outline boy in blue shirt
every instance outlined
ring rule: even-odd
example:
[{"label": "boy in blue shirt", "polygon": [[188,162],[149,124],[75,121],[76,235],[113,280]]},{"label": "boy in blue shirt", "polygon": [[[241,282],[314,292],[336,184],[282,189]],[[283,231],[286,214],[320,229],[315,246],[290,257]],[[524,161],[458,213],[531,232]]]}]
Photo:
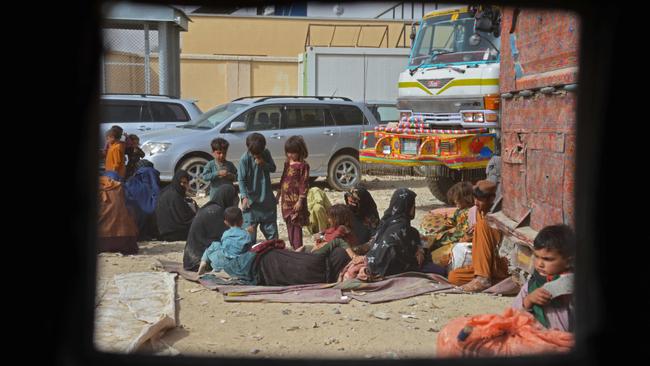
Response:
[{"label": "boy in blue shirt", "polygon": [[228,141],[222,138],[216,138],[211,141],[212,154],[214,158],[205,165],[201,178],[205,181],[210,182],[210,187],[209,196],[211,201],[213,199],[218,187],[224,184],[229,184],[234,185],[233,183],[237,178],[237,169],[233,163],[226,160],[227,151],[229,146]]},{"label": "boy in blue shirt", "polygon": [[258,223],[263,234],[267,240],[278,238],[277,215],[277,201],[272,191],[270,173],[276,172],[276,166],[269,151],[266,147],[266,142],[264,136],[258,133],[251,133],[246,140],[248,151],[240,158],[238,177],[239,187],[242,203],[244,226],[251,234],[252,242],[256,242],[257,229]]},{"label": "boy in blue shirt", "polygon": [[220,241],[215,241],[207,248],[202,257],[198,272],[199,276],[206,272],[208,264],[215,271],[219,271],[223,270],[231,276],[239,279],[246,283],[254,284],[254,277],[252,273],[252,268],[256,253],[248,251],[252,245],[249,233],[241,227],[243,223],[242,212],[238,207],[229,207],[225,210],[224,217],[224,222],[230,228],[224,232]]}]

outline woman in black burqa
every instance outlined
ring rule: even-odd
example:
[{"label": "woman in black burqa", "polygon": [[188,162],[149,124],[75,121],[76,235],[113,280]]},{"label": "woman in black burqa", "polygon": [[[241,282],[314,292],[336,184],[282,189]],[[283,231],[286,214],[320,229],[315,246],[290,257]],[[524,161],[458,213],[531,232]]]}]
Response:
[{"label": "woman in black burqa", "polygon": [[165,241],[177,241],[186,240],[192,221],[196,214],[198,207],[192,199],[186,196],[186,191],[189,184],[190,176],[185,170],[179,170],[175,174],[170,184],[161,191],[155,213],[160,238]]},{"label": "woman in black burqa", "polygon": [[345,193],[344,197],[346,205],[351,209],[353,213],[352,230],[360,243],[366,243],[375,235],[379,222],[379,216],[377,206],[374,200],[368,190],[362,187],[356,187]]},{"label": "woman in black burqa", "polygon": [[220,185],[213,196],[214,197],[199,209],[191,225],[186,245],[184,249],[183,264],[184,269],[190,271],[197,271],[204,251],[210,246],[213,241],[217,241],[221,239],[222,235],[228,228],[224,221],[224,213],[226,208],[238,206],[238,197],[235,189],[233,185]]},{"label": "woman in black burqa", "polygon": [[415,200],[416,194],[411,190],[404,188],[400,188],[393,193],[389,206],[385,212],[378,227],[376,236],[370,249],[366,255],[371,278],[375,279],[395,274],[411,271],[418,271],[424,260],[424,255],[421,245],[419,232],[410,225],[411,221],[415,216]]}]

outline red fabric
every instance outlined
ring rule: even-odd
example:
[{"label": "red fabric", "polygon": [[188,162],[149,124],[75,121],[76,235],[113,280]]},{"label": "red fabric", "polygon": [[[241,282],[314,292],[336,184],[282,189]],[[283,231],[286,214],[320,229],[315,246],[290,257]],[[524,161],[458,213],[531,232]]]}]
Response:
[{"label": "red fabric", "polygon": [[367,281],[370,279],[367,268],[368,264],[366,256],[356,256],[343,268],[339,274],[338,283],[350,279],[358,279],[363,281]]},{"label": "red fabric", "polygon": [[258,255],[266,252],[272,249],[283,249],[285,248],[285,244],[283,240],[277,239],[271,239],[260,243],[248,250],[251,252],[257,253]]},{"label": "red fabric", "polygon": [[346,241],[351,247],[358,245],[358,241],[356,237],[352,231],[348,228],[342,225],[336,228],[332,227],[325,230],[324,234],[324,238],[323,242],[327,243],[336,238],[340,238]]},{"label": "red fabric", "polygon": [[[557,353],[570,351],[574,344],[574,338],[571,333],[555,330],[548,330],[535,320],[533,315],[524,311],[508,308],[502,315],[488,314],[469,317],[460,317],[452,320],[442,329],[437,338],[437,356],[444,357],[474,356],[478,357],[495,356],[513,356],[544,353]],[[469,334],[463,341],[459,340],[459,334],[463,329],[468,329],[465,335]]]}]

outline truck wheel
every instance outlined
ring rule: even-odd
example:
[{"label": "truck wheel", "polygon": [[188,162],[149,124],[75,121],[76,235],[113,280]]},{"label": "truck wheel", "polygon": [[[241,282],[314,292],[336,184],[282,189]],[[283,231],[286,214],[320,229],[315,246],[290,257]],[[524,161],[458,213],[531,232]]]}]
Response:
[{"label": "truck wheel", "polygon": [[333,158],[328,167],[328,172],[327,181],[330,186],[331,187],[337,190],[347,190],[351,188],[359,182],[361,178],[361,169],[359,161],[354,156],[346,155],[340,155]]},{"label": "truck wheel", "polygon": [[457,182],[450,177],[440,176],[435,178],[431,177],[427,177],[427,181],[428,187],[434,197],[440,201],[446,204],[450,204],[447,199],[447,191]]},{"label": "truck wheel", "polygon": [[203,191],[207,189],[209,185],[209,183],[201,179],[200,177],[203,172],[204,168],[208,161],[204,158],[200,157],[193,157],[185,160],[180,164],[179,169],[187,171],[190,176],[189,186],[188,190],[188,194],[195,195],[199,191]]}]

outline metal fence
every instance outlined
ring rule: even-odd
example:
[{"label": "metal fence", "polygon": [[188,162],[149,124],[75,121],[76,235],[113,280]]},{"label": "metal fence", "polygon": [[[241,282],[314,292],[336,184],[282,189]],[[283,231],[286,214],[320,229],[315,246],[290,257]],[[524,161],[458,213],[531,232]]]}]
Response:
[{"label": "metal fence", "polygon": [[165,75],[165,70],[161,69],[159,59],[159,32],[145,23],[140,25],[133,25],[117,27],[107,27],[103,29],[103,51],[101,66],[101,89],[103,93],[154,94],[160,94],[161,86],[161,75]]}]

